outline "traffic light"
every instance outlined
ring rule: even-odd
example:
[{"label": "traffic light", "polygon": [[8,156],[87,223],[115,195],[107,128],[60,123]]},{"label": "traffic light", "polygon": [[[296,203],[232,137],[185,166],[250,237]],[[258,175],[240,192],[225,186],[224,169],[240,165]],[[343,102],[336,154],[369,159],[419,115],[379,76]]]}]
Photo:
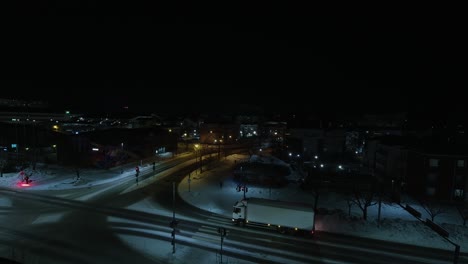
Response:
[{"label": "traffic light", "polygon": [[225,237],[223,236],[226,236],[226,232],[227,232],[225,228],[221,227],[218,228],[218,232],[221,236]]}]

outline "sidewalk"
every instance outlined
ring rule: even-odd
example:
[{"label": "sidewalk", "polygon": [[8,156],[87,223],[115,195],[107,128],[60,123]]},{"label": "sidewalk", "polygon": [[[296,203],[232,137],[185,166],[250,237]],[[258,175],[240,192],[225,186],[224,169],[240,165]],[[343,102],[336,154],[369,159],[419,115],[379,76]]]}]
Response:
[{"label": "sidewalk", "polygon": [[[149,158],[140,161],[126,164],[119,166],[106,169],[79,168],[79,181],[76,167],[68,167],[57,165],[51,165],[37,164],[35,171],[28,167],[23,171],[30,176],[31,183],[27,186],[22,184],[22,177],[20,172],[4,173],[0,180],[0,186],[12,188],[26,188],[34,190],[68,189],[79,188],[88,185],[95,185],[104,183],[135,174],[135,168],[137,165],[140,169],[140,173],[145,173],[153,168],[152,164],[155,158]],[[159,157],[155,165],[170,159],[173,157],[171,153],[166,154],[166,155]],[[187,155],[187,153],[182,153],[178,155]]]}]

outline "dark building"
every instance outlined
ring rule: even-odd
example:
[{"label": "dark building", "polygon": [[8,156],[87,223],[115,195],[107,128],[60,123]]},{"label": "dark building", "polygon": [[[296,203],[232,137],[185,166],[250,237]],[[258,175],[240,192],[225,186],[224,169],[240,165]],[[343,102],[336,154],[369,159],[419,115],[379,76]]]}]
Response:
[{"label": "dark building", "polygon": [[433,138],[428,138],[424,139],[412,137],[390,136],[385,136],[368,141],[366,162],[373,170],[374,174],[383,184],[386,191],[390,194],[398,201],[400,198],[400,194],[404,192],[418,199],[433,199],[450,202],[468,201],[468,196],[465,194],[468,189],[468,170],[467,168],[468,156],[467,146],[463,144],[456,144],[442,143]]},{"label": "dark building", "polygon": [[403,188],[407,183],[408,167],[408,138],[399,136],[390,135],[376,138],[367,141],[366,148],[365,158],[364,162],[366,166],[370,168],[376,178],[381,184],[387,194],[391,195],[394,200],[398,202],[400,201]]},{"label": "dark building", "polygon": [[57,139],[55,136],[55,132],[45,127],[39,123],[33,122],[24,122],[2,123],[0,121],[0,159],[2,168],[6,171],[13,170],[18,166],[25,166],[30,164],[34,167],[37,162],[47,163],[56,161],[56,151]]},{"label": "dark building", "polygon": [[432,197],[439,200],[448,201],[468,201],[468,196],[465,194],[468,189],[468,172],[467,168],[468,154],[466,146],[445,145],[445,146],[437,146],[415,149],[408,152],[408,162],[407,192],[419,197]]},{"label": "dark building", "polygon": [[164,128],[152,127],[144,127],[146,128],[129,129],[119,128],[93,131],[76,135],[61,135],[60,143],[57,147],[58,158],[59,163],[71,165],[78,165],[82,166],[87,165],[103,168],[109,168],[124,163],[138,160],[150,157],[157,157],[158,154],[165,152],[177,152],[177,144],[178,136]]}]

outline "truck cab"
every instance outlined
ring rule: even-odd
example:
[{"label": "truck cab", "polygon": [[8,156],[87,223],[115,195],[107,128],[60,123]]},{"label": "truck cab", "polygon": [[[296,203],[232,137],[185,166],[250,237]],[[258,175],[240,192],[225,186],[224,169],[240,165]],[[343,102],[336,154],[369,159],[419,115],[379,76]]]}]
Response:
[{"label": "truck cab", "polygon": [[246,211],[247,201],[245,200],[241,200],[243,201],[238,201],[234,204],[233,208],[232,217],[232,221],[236,223],[237,224],[241,224],[245,223],[246,215]]}]

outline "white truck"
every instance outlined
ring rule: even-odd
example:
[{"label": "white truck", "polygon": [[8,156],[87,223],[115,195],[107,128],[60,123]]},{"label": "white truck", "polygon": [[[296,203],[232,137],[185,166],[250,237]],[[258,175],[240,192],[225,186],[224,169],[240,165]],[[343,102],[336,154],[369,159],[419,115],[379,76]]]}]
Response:
[{"label": "white truck", "polygon": [[234,204],[232,216],[232,221],[236,224],[243,226],[248,225],[253,225],[278,229],[277,230],[281,233],[297,233],[307,235],[313,235],[315,228],[314,220],[315,222],[314,208],[312,204],[265,199],[263,198],[253,198],[251,197],[237,202]]}]

